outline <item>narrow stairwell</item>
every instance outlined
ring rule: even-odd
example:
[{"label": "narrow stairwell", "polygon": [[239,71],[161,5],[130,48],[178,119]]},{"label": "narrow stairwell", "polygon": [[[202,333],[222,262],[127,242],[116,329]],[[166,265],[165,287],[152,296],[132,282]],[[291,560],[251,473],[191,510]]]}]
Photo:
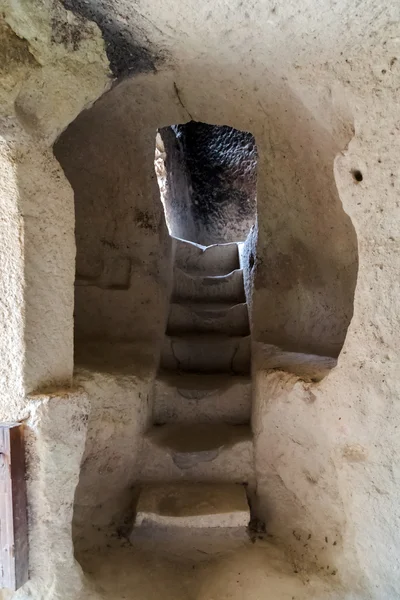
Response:
[{"label": "narrow stairwell", "polygon": [[160,367],[154,391],[153,424],[144,441],[141,460],[141,487],[131,539],[133,543],[144,533],[156,537],[166,532],[190,532],[198,540],[204,533],[231,536],[233,531],[244,537],[250,520],[248,497],[254,488],[253,445],[250,424],[251,404],[250,353],[249,323],[237,243],[231,243],[206,247],[176,239],[174,282],[167,329],[162,349]]}]

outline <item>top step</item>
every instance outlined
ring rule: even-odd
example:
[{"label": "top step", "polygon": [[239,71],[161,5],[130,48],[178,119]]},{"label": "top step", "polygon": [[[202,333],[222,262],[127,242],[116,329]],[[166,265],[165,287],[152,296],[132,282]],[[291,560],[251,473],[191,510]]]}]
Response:
[{"label": "top step", "polygon": [[190,274],[223,275],[240,268],[238,249],[237,243],[218,244],[209,246],[204,246],[177,238],[173,238],[175,241],[175,263],[177,267]]}]

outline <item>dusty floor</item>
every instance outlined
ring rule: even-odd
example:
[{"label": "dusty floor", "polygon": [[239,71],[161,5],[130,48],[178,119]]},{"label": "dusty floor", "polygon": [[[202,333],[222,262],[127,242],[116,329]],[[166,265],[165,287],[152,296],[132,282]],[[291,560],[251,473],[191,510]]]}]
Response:
[{"label": "dusty floor", "polygon": [[258,540],[253,544],[246,537],[235,535],[226,537],[226,531],[219,537],[213,533],[212,538],[196,534],[195,543],[193,536],[155,537],[141,533],[133,545],[121,540],[113,540],[104,551],[84,554],[77,558],[97,592],[109,600],[273,600],[304,600],[308,599],[329,600],[343,598],[332,577],[323,580],[316,577],[303,576],[287,561],[279,550],[267,542]]}]

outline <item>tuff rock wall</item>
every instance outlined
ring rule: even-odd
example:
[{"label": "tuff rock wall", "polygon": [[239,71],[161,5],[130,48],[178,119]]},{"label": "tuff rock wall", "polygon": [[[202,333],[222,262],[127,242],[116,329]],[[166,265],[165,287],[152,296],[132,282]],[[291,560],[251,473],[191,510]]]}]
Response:
[{"label": "tuff rock wall", "polygon": [[[145,388],[133,393],[132,402],[141,415],[139,427],[131,430],[138,444],[147,415],[147,398],[156,366],[156,345],[168,283],[159,275],[158,255],[166,255],[165,225],[158,207],[150,223],[158,229],[140,237],[140,224],[126,208],[153,210],[158,194],[153,165],[155,129],[193,119],[253,132],[258,148],[258,231],[248,281],[252,282],[252,334],[257,346],[273,345],[300,355],[339,356],[337,365],[323,380],[311,372],[298,374],[255,357],[253,422],[260,506],[270,532],[305,573],[322,569],[343,586],[340,598],[391,600],[399,596],[400,517],[399,512],[398,365],[399,176],[398,157],[399,8],[396,2],[385,5],[303,1],[279,6],[269,2],[179,6],[169,0],[160,5],[145,1],[133,7],[124,2],[68,3],[69,12],[60,4],[41,1],[3,4],[1,116],[2,217],[1,222],[1,412],[3,421],[25,419],[29,437],[29,494],[32,544],[31,583],[14,597],[89,598],[91,594],[74,559],[71,539],[72,505],[82,454],[99,469],[108,464],[103,448],[112,448],[120,429],[108,427],[109,436],[97,441],[94,430],[104,431],[109,390],[96,373],[134,365],[130,340],[136,336],[152,344],[145,365]],[[74,192],[77,212],[89,221],[77,220],[78,245],[87,243],[91,250],[88,268],[116,258],[117,287],[81,286],[90,301],[105,342],[129,345],[118,364],[104,367],[104,352],[75,392],[72,388],[75,249],[74,230]],[[94,467],[76,492],[90,515],[107,495],[107,482],[89,484]],[[133,280],[126,277],[126,264],[137,265],[134,282],[143,276],[156,292],[147,306],[145,297],[132,294],[133,307],[124,302]],[[146,263],[139,247],[121,250],[120,244],[146,238],[156,254]],[[124,222],[122,239],[95,216],[104,211],[116,211],[111,221]],[[53,143],[71,122],[55,149],[68,140],[60,166],[52,152]],[[92,238],[90,218],[107,241],[116,239],[117,250]],[[100,295],[105,291],[116,292],[119,316]],[[82,308],[80,331],[92,338],[90,326]],[[62,533],[54,556],[54,522]],[[118,144],[114,126],[125,132],[126,144]],[[81,190],[93,183],[91,199]],[[132,325],[132,311],[138,321],[146,314],[143,323]],[[154,325],[147,315],[160,311]],[[36,539],[49,541],[39,549]],[[118,288],[122,279],[127,290]]]},{"label": "tuff rock wall", "polygon": [[163,199],[167,217],[170,231],[172,235],[207,246],[212,244],[245,241],[256,218],[257,147],[252,133],[240,131],[226,126],[218,126],[191,121],[186,124],[161,129],[159,133],[164,143],[166,178],[166,192]]}]

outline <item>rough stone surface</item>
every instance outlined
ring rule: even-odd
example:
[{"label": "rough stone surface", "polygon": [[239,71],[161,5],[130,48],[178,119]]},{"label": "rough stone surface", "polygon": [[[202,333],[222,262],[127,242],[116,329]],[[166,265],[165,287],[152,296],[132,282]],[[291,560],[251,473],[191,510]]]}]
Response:
[{"label": "rough stone surface", "polygon": [[[1,3],[6,26],[2,28],[1,151],[2,194],[1,211],[1,419],[12,420],[30,416],[27,392],[61,380],[67,385],[71,378],[74,251],[72,191],[50,154],[54,140],[80,112],[80,117],[60,138],[56,151],[73,187],[77,206],[78,262],[88,253],[89,274],[100,284],[97,297],[88,295],[86,304],[99,314],[92,327],[110,338],[118,317],[118,339],[134,314],[143,338],[156,338],[163,327],[162,306],[167,300],[166,288],[168,244],[161,209],[154,209],[159,195],[153,163],[156,129],[192,119],[253,132],[258,148],[257,225],[247,243],[249,272],[244,281],[250,297],[252,338],[291,354],[338,357],[337,366],[319,382],[284,369],[262,369],[257,351],[253,352],[255,397],[253,421],[259,508],[274,542],[282,544],[291,560],[287,562],[278,551],[259,555],[258,548],[208,562],[196,571],[190,562],[184,568],[159,555],[115,545],[79,558],[110,600],[141,593],[143,598],[237,597],[258,598],[268,589],[273,597],[354,600],[392,600],[399,597],[400,518],[399,513],[399,363],[399,151],[398,85],[400,64],[398,34],[399,4],[391,1],[383,7],[372,0],[359,4],[345,0],[320,4],[313,1],[198,4],[191,0],[178,10],[174,0],[156,3],[143,0],[137,11],[124,1],[106,3],[110,19],[128,15],[154,48],[162,48],[169,57],[161,70],[128,78],[90,107],[110,84],[104,41],[98,26],[65,10],[59,3],[22,1]],[[85,432],[60,453],[45,452],[42,464],[36,454],[29,455],[29,468],[58,469],[49,505],[42,479],[33,479],[28,489],[30,506],[47,505],[47,515],[34,524],[40,540],[49,535],[51,550],[32,556],[32,565],[47,571],[15,595],[19,598],[91,598],[73,561],[70,527],[73,490],[78,479]],[[101,309],[104,275],[112,274],[112,293],[125,294],[127,258],[137,265],[135,284],[138,288],[146,272],[139,231],[162,223],[150,236],[146,252],[154,244],[151,297],[161,301],[137,302],[134,311]],[[76,431],[76,418],[59,412],[52,421],[55,443]],[[98,494],[106,494],[108,481],[93,470],[87,483],[88,504],[96,506]],[[108,243],[129,244],[138,239],[138,252],[120,253],[117,267],[113,266],[114,249],[100,251],[102,237]],[[60,527],[54,528],[63,492],[69,503]],[[315,569],[325,574],[320,588],[313,587]],[[96,444],[87,447],[89,459],[96,454]],[[38,426],[48,420],[38,411]],[[81,317],[81,331],[90,319]],[[157,569],[161,590],[153,579]],[[117,209],[112,219],[107,211]]]},{"label": "rough stone surface", "polygon": [[146,526],[201,528],[247,527],[250,519],[249,507],[244,487],[232,484],[196,484],[186,483],[151,486],[145,486],[141,491],[136,510],[135,527]]},{"label": "rough stone surface", "polygon": [[54,385],[70,385],[72,380],[73,358],[72,354],[73,294],[72,289],[74,277],[74,229],[72,192],[50,150],[40,144],[35,144],[15,125],[11,134],[1,139],[2,165],[2,200],[1,207],[3,236],[0,246],[3,268],[1,274],[2,303],[0,308],[3,325],[0,354],[2,395],[9,399],[3,410],[3,420],[11,420],[25,417],[25,395],[45,386]]},{"label": "rough stone surface", "polygon": [[220,374],[207,376],[195,374],[168,374],[164,373],[158,375],[153,392],[153,419],[156,424],[183,422],[201,423],[220,422],[242,424],[249,422],[251,411],[251,381],[250,377]]},{"label": "rough stone surface", "polygon": [[292,565],[288,564],[282,551],[270,544],[260,541],[253,544],[243,535],[230,537],[230,530],[214,531],[196,531],[196,548],[193,547],[193,530],[180,530],[178,536],[176,529],[170,534],[154,535],[154,529],[150,533],[137,529],[135,543],[130,547],[113,540],[106,549],[80,557],[85,570],[103,591],[105,597],[114,600],[122,600],[140,592],[143,598],[158,600],[190,600],[194,595],[202,599],[215,598],[227,600],[237,597],[289,600],[317,600],[324,598],[331,600],[342,600],[346,591],[334,582],[334,577],[321,574],[321,578],[314,574],[295,573]]},{"label": "rough stone surface", "polygon": [[[108,68],[99,31],[92,22],[79,23],[61,7],[48,2],[2,2],[1,41],[0,131],[1,175],[1,226],[0,259],[3,266],[0,277],[2,334],[0,338],[1,396],[7,399],[2,411],[2,420],[14,420],[26,417],[26,395],[47,385],[71,385],[73,360],[72,351],[73,295],[71,291],[74,275],[74,221],[72,191],[52,153],[51,144],[68,123],[86,106],[90,105],[108,86]],[[81,32],[73,51],[69,36],[79,26]],[[62,39],[52,35],[55,26],[63,30],[66,36]]]},{"label": "rough stone surface", "polygon": [[[212,244],[244,240],[255,220],[256,214],[256,182],[257,150],[254,137],[249,133],[226,126],[217,126],[191,121],[186,124],[160,129],[159,133],[164,143],[166,179],[166,189],[163,200],[166,211],[167,220],[171,234],[207,246]],[[182,202],[183,196],[187,202]]]},{"label": "rough stone surface", "polygon": [[183,301],[187,300],[192,301],[207,302],[244,302],[243,283],[243,275],[240,269],[233,271],[227,275],[213,276],[202,276],[198,275],[194,276],[186,273],[179,269],[175,269],[174,274],[173,299]]},{"label": "rough stone surface", "polygon": [[[139,41],[144,33],[137,30],[135,16],[135,12],[130,12],[126,15],[110,13],[109,7],[106,1],[99,2],[79,0],[61,0],[63,6],[79,17],[83,17],[86,20],[95,22],[99,27],[105,42],[106,50],[112,72],[115,77],[127,76],[156,70],[156,62],[162,62],[163,58],[161,52],[156,52],[148,47],[149,43]],[[75,33],[79,37],[79,30]]]},{"label": "rough stone surface", "polygon": [[171,235],[179,239],[196,240],[197,227],[192,213],[191,185],[188,171],[185,165],[182,149],[178,142],[173,127],[166,127],[157,131],[156,140],[155,159],[154,163],[160,194],[160,198],[163,205],[167,227]]},{"label": "rough stone surface", "polygon": [[182,336],[166,336],[161,349],[161,367],[166,369],[181,370],[189,372],[218,373],[228,372],[238,374],[248,374],[250,367],[251,344],[249,336],[242,337],[217,334],[190,334]]},{"label": "rough stone surface", "polygon": [[83,390],[69,390],[56,390],[51,394],[31,397],[28,406],[29,418],[26,422],[27,457],[28,461],[27,480],[29,504],[29,566],[30,578],[27,584],[15,593],[15,598],[22,599],[36,596],[41,589],[54,600],[66,600],[92,598],[90,588],[85,580],[81,568],[75,560],[72,533],[73,508],[75,489],[78,483],[80,464],[84,448],[89,408],[88,398]]},{"label": "rough stone surface", "polygon": [[91,105],[109,86],[109,69],[100,32],[95,23],[76,17],[64,9],[60,3],[36,0],[23,0],[19,3],[2,0],[1,4],[3,19],[2,51],[5,55],[6,60],[2,62],[2,75],[6,84],[2,91],[1,114],[9,118],[11,122],[17,119],[30,134],[41,137],[51,143],[56,137],[79,113],[83,108]]},{"label": "rough stone surface", "polygon": [[233,271],[239,269],[238,247],[236,243],[220,244],[204,246],[179,239],[174,241],[174,258],[176,266],[187,273],[195,275],[205,274],[212,276],[224,275]]},{"label": "rough stone surface", "polygon": [[[164,333],[169,294],[171,242],[166,227],[153,167],[154,129],[148,132],[149,154],[143,152],[143,141],[140,135],[141,127],[134,117],[128,124],[123,87],[115,90],[121,96],[120,110],[109,112],[106,94],[91,111],[85,112],[68,128],[55,145],[55,153],[75,190],[76,239],[75,337],[78,344],[91,340],[134,341],[138,339],[158,339]],[[86,139],[85,150],[79,149],[82,138]],[[103,123],[102,128],[97,127],[100,118]]]},{"label": "rough stone surface", "polygon": [[[143,436],[149,425],[152,409],[149,397],[155,374],[156,363],[151,355],[147,356],[144,347],[140,346],[142,362],[133,364],[131,357],[137,355],[139,347],[133,352],[125,354],[126,348],[120,349],[119,356],[113,363],[96,358],[93,347],[89,346],[84,354],[79,353],[78,358],[80,365],[76,370],[75,381],[86,391],[91,404],[91,409],[88,421],[86,442],[75,500],[74,517],[74,539],[76,549],[91,548],[104,542],[105,536],[112,534],[124,524],[124,520],[131,515],[132,490],[137,482],[140,469],[140,454]],[[118,350],[113,346],[104,347],[101,355],[106,356],[111,349],[115,356]]]},{"label": "rough stone surface", "polygon": [[169,311],[167,333],[172,335],[189,331],[203,333],[221,333],[231,335],[249,335],[249,323],[248,312],[246,303],[232,304],[216,303],[212,304],[198,303],[172,303]]},{"label": "rough stone surface", "polygon": [[140,481],[172,481],[185,478],[186,481],[250,483],[254,486],[253,471],[253,445],[249,427],[240,425],[216,424],[201,424],[166,425],[152,428],[145,437],[142,451],[140,477]]}]

